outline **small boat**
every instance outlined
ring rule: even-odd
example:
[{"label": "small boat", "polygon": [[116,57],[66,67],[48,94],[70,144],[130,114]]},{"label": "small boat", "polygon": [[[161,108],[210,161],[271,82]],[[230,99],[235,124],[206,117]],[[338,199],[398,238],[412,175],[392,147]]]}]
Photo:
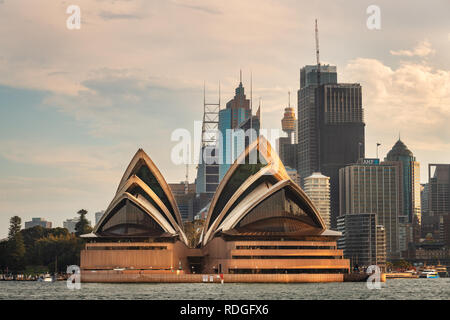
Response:
[{"label": "small boat", "polygon": [[44,276],[40,277],[39,277],[37,281],[40,282],[52,282],[54,281],[53,277],[49,274],[45,274]]},{"label": "small boat", "polygon": [[432,278],[434,279],[439,278],[439,274],[433,269],[424,269],[419,276],[421,278]]}]

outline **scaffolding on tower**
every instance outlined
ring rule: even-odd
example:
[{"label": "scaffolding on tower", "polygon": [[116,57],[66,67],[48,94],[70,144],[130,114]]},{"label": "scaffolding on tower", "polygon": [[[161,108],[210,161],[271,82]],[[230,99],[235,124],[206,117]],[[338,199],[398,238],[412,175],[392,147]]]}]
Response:
[{"label": "scaffolding on tower", "polygon": [[203,114],[202,128],[200,152],[199,163],[197,167],[196,192],[199,193],[206,193],[213,194],[218,186],[218,154],[217,150],[219,125],[219,114],[221,101],[220,82],[219,83],[219,95],[217,103],[206,101],[206,85],[204,85]]}]

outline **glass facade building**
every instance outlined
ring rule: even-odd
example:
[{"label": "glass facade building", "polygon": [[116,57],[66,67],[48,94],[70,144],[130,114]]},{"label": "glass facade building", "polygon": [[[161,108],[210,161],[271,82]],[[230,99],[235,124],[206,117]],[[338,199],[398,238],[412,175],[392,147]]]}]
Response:
[{"label": "glass facade building", "polygon": [[388,257],[398,257],[400,253],[399,240],[400,236],[399,227],[399,213],[400,208],[398,167],[381,163],[380,165],[372,164],[358,164],[360,163],[347,166],[339,170],[340,196],[340,216],[364,213],[373,213],[377,214],[378,224],[383,225],[386,231],[386,249]]}]

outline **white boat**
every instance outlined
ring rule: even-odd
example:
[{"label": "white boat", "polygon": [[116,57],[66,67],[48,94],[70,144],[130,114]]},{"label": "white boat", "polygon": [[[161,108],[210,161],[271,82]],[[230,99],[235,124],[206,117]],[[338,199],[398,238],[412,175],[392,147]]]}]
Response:
[{"label": "white boat", "polygon": [[54,279],[53,278],[50,274],[45,274],[43,277],[39,277],[37,281],[40,282],[53,282]]}]

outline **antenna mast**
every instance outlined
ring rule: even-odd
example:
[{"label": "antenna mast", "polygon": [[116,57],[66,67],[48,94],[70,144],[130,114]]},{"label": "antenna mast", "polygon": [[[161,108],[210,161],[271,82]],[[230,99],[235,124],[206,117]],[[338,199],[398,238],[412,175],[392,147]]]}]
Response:
[{"label": "antenna mast", "polygon": [[319,52],[319,38],[318,23],[316,18],[315,23],[315,32],[316,50],[317,69],[317,83],[319,87],[321,83],[321,81],[320,83],[321,73],[321,68]]},{"label": "antenna mast", "polygon": [[[251,70],[250,83],[250,130],[253,130],[252,129],[252,120],[253,116],[252,103],[253,100],[252,95],[252,72]],[[249,132],[251,132],[251,136],[253,134],[252,131]]]}]

